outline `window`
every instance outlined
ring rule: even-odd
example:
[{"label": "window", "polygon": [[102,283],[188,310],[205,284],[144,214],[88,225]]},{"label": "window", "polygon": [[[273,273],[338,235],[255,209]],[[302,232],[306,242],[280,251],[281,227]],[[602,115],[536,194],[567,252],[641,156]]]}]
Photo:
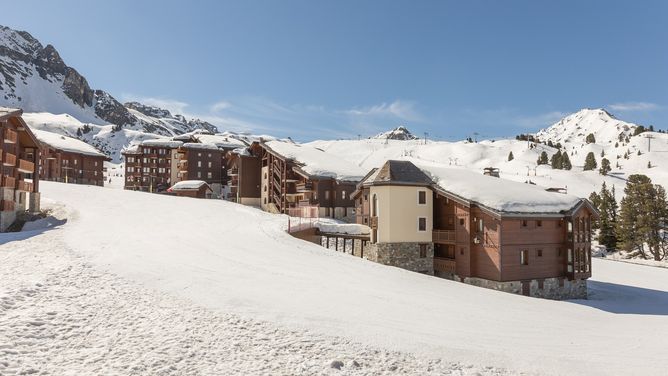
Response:
[{"label": "window", "polygon": [[419,257],[422,258],[426,258],[427,256],[427,244],[419,244]]},{"label": "window", "polygon": [[266,184],[263,188],[263,191],[266,192],[267,191],[267,187]]},{"label": "window", "polygon": [[346,198],[346,191],[344,191],[340,192],[342,193],[342,200],[345,200]]},{"label": "window", "polygon": [[542,227],[542,220],[537,220],[536,223],[537,227]]},{"label": "window", "polygon": [[460,255],[464,255],[464,249],[462,246],[460,249]]},{"label": "window", "polygon": [[418,204],[421,205],[426,205],[426,191],[424,191],[420,190],[422,191],[418,191]]},{"label": "window", "polygon": [[478,219],[478,232],[483,232],[484,226],[483,220],[481,219],[482,218]]},{"label": "window", "polygon": [[326,190],[325,193],[325,200],[329,200],[330,195],[330,191],[328,190]]},{"label": "window", "polygon": [[208,172],[207,174],[207,178],[210,179],[212,179],[212,172]]},{"label": "window", "polygon": [[419,217],[418,220],[418,231],[422,232],[426,231],[427,223],[427,221],[426,217]]},{"label": "window", "polygon": [[528,227],[528,221],[526,220],[522,220],[521,225],[523,227]]},{"label": "window", "polygon": [[94,171],[94,176],[97,176],[97,171]]},{"label": "window", "polygon": [[212,162],[209,161],[208,164],[208,168],[211,168],[212,166]]},{"label": "window", "polygon": [[196,156],[201,157],[202,155],[202,153],[200,152],[196,154],[198,155]]},{"label": "window", "polygon": [[202,167],[201,161],[198,161],[197,166],[198,167]]},{"label": "window", "polygon": [[75,159],[74,161],[74,165],[77,165],[78,161],[78,160]]},{"label": "window", "polygon": [[201,178],[201,171],[198,171],[197,173],[197,177],[200,178]]},{"label": "window", "polygon": [[98,166],[98,162],[96,160],[94,163],[94,166],[98,167],[96,166]]},{"label": "window", "polygon": [[465,225],[465,221],[464,218],[460,218],[459,221],[460,226],[464,226]]},{"label": "window", "polygon": [[212,156],[212,154],[210,153],[208,153],[208,158],[211,158]]},{"label": "window", "polygon": [[543,251],[539,249],[539,250],[536,251],[536,256],[538,257],[542,257],[543,255]]},{"label": "window", "polygon": [[364,194],[364,201],[367,201],[368,199],[368,195],[366,194]]},{"label": "window", "polygon": [[143,159],[143,163],[148,163],[148,160],[145,156]]},{"label": "window", "polygon": [[528,251],[526,250],[522,250],[520,253],[520,264],[523,265],[528,265]]}]

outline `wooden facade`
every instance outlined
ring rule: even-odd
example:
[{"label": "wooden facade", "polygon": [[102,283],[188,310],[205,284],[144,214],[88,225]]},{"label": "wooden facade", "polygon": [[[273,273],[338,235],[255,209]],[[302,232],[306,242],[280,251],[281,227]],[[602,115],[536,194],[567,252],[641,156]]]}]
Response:
[{"label": "wooden facade", "polygon": [[226,165],[224,161],[225,150],[219,148],[214,145],[209,145],[197,143],[186,143],[177,149],[178,169],[178,176],[177,181],[194,180],[198,180],[205,181],[213,190],[218,196],[221,192],[222,186],[226,184],[228,180],[226,172]]},{"label": "wooden facade", "polygon": [[42,180],[54,181],[67,183],[84,184],[104,186],[104,173],[103,175],[104,161],[111,160],[103,155],[91,155],[62,150],[51,146],[42,142],[41,155],[39,162],[39,175]]},{"label": "wooden facade", "polygon": [[17,213],[26,210],[35,211],[39,210],[39,175],[36,170],[38,165],[40,149],[40,144],[21,117],[23,111],[16,109],[0,108],[0,231],[4,231],[15,221]]},{"label": "wooden facade", "polygon": [[149,143],[135,146],[122,152],[125,164],[125,189],[152,192],[162,192],[169,188],[171,184],[175,182],[176,172],[175,168],[177,161],[176,150],[182,144],[179,142],[171,142],[173,143],[157,144]]},{"label": "wooden facade", "polygon": [[226,152],[225,160],[225,164],[227,171],[229,191],[226,196],[226,199],[234,202],[251,205],[260,206],[261,202],[262,156],[262,149],[256,141],[247,148],[239,150]]}]

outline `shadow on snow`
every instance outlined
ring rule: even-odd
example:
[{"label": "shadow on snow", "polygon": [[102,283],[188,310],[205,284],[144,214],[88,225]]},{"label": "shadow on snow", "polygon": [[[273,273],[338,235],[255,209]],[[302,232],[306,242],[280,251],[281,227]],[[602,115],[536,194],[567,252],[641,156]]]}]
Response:
[{"label": "shadow on snow", "polygon": [[591,280],[588,281],[589,299],[585,300],[570,300],[571,303],[579,304],[602,310],[607,312],[619,314],[660,315],[668,315],[668,292],[644,288]]},{"label": "shadow on snow", "polygon": [[[67,222],[67,219],[60,219],[50,216],[34,222],[28,222],[23,226],[28,228],[28,229],[17,232],[0,233],[0,245],[16,241],[22,241],[41,234],[47,231],[55,229],[63,225]],[[32,227],[36,227],[37,228],[29,229]]]}]

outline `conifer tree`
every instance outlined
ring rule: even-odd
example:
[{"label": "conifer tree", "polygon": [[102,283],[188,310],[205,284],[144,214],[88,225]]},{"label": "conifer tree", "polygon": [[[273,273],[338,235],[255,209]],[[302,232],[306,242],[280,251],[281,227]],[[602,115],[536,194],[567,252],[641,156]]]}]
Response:
[{"label": "conifer tree", "polygon": [[596,142],[595,137],[592,132],[586,136],[586,140],[585,140],[587,144],[594,143]]},{"label": "conifer tree", "polygon": [[552,155],[551,160],[551,165],[552,169],[561,169],[563,168],[562,161],[562,154],[560,150],[559,150],[554,154]]},{"label": "conifer tree", "polygon": [[506,160],[511,161],[514,159],[514,155],[513,155],[512,151],[510,151],[508,157],[509,158]]},{"label": "conifer tree", "polygon": [[604,181],[600,192],[598,195],[599,199],[597,209],[599,210],[600,218],[598,224],[599,232],[597,240],[608,249],[615,249],[617,242],[617,236],[616,227],[618,206],[616,200],[613,186],[612,190],[608,190]]},{"label": "conifer tree", "polygon": [[602,175],[607,175],[611,170],[611,168],[609,160],[605,158],[604,157],[601,161],[601,166],[599,170],[599,173]]},{"label": "conifer tree", "polygon": [[540,155],[537,161],[538,166],[539,165],[548,164],[548,156],[546,152],[544,150]]},{"label": "conifer tree", "polygon": [[664,188],[658,185],[654,185],[649,177],[639,174],[629,176],[625,190],[625,196],[621,201],[619,217],[617,223],[617,234],[621,243],[621,248],[629,252],[638,251],[641,257],[646,259],[651,256],[655,260],[661,260],[666,258],[666,241],[663,236],[666,218],[668,214],[668,205]]},{"label": "conifer tree", "polygon": [[593,152],[589,152],[586,157],[584,167],[584,171],[593,170],[597,167],[597,163]]},{"label": "conifer tree", "polygon": [[570,170],[572,169],[572,165],[569,158],[567,153],[563,153],[562,156],[562,169],[566,170]]}]

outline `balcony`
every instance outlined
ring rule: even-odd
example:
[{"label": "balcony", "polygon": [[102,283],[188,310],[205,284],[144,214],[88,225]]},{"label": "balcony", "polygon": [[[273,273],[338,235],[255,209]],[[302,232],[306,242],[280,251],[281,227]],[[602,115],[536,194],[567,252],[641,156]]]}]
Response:
[{"label": "balcony", "polygon": [[296,186],[297,193],[298,192],[308,192],[312,191],[313,187],[313,186],[312,182],[308,181],[310,182],[298,183]]},{"label": "balcony", "polygon": [[17,185],[17,190],[27,192],[32,192],[33,188],[33,183],[20,180]]},{"label": "balcony", "polygon": [[454,244],[456,240],[455,231],[453,230],[433,230],[432,235],[432,241],[435,243],[447,243]]},{"label": "balcony", "polygon": [[4,133],[4,143],[9,144],[13,144],[17,143],[18,137],[17,132],[11,129],[6,129]]},{"label": "balcony", "polygon": [[3,165],[6,166],[10,166],[12,167],[16,165],[16,163],[17,157],[13,154],[5,152],[4,154],[3,161]]},{"label": "balcony", "polygon": [[0,211],[14,211],[14,201],[6,200],[1,200],[0,203]]},{"label": "balcony", "polygon": [[227,175],[231,177],[232,176],[237,176],[239,172],[238,169],[239,168],[232,168],[227,170]]},{"label": "balcony", "polygon": [[2,176],[1,182],[1,186],[5,188],[10,188],[14,189],[16,185],[16,180],[14,177],[8,176]]},{"label": "balcony", "polygon": [[19,159],[19,164],[18,168],[19,172],[26,173],[30,174],[34,172],[34,163],[21,159]]},{"label": "balcony", "polygon": [[446,258],[434,257],[433,267],[435,272],[441,272],[455,274],[456,272],[456,264],[455,260]]}]

